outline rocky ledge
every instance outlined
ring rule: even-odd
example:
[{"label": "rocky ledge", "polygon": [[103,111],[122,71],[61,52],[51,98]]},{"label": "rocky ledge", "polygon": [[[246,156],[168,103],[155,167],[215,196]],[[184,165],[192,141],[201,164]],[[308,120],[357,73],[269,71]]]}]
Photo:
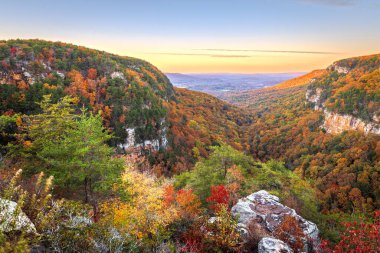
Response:
[{"label": "rocky ledge", "polygon": [[[299,226],[305,235],[302,239],[305,243],[311,242],[312,245],[306,245],[305,252],[307,252],[307,248],[313,248],[314,250],[319,248],[319,231],[316,225],[297,214],[295,210],[280,203],[278,197],[270,194],[263,190],[261,190],[250,195],[245,198],[239,200],[237,204],[232,207],[231,211],[233,215],[238,217],[238,227],[243,235],[248,235],[248,226],[254,222],[258,224],[266,230],[268,235],[271,235],[282,222],[287,215],[291,216],[295,218]],[[272,247],[278,248],[277,247],[281,248],[280,243],[274,240],[270,243],[266,243],[269,239],[265,240],[258,246],[265,247],[262,245],[276,244]],[[260,251],[263,252],[282,252],[280,251]]]},{"label": "rocky ledge", "polygon": [[373,116],[372,122],[366,122],[359,118],[346,114],[341,114],[328,111],[324,106],[324,101],[321,99],[323,91],[321,88],[318,88],[314,91],[308,89],[306,93],[306,100],[314,105],[314,110],[322,111],[324,115],[324,120],[321,128],[325,129],[327,133],[335,134],[339,134],[345,131],[359,131],[365,134],[380,134],[380,121],[377,115]]}]

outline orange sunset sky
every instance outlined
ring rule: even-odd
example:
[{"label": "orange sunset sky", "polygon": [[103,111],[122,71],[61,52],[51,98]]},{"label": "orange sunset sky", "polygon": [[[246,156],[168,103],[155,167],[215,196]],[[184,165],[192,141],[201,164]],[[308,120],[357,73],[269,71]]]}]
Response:
[{"label": "orange sunset sky", "polygon": [[324,68],[336,60],[348,57],[379,53],[380,37],[380,4],[375,0],[263,0],[259,1],[237,0],[185,0],[97,1],[72,0],[64,1],[26,1],[1,1],[3,10],[17,9],[17,19],[12,11],[4,12],[0,17],[2,28],[0,32],[0,39],[35,38],[67,42],[118,54],[145,59],[165,72],[198,73],[237,73],[298,72]]}]

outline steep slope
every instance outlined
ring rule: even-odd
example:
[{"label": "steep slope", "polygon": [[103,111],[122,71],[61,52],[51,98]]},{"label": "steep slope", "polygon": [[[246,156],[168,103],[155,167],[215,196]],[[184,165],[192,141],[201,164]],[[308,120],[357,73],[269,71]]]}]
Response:
[{"label": "steep slope", "polygon": [[78,108],[83,106],[96,113],[101,113],[105,123],[113,132],[115,136],[114,143],[126,143],[122,147],[151,144],[157,149],[161,146],[165,146],[167,122],[167,111],[164,104],[173,98],[174,92],[170,81],[154,66],[144,61],[128,57],[123,57],[66,43],[37,40],[9,40],[0,42],[0,113],[9,115],[15,113],[33,114],[39,110],[38,102],[41,101],[43,95],[51,94],[53,102],[68,94],[78,99]]},{"label": "steep slope", "polygon": [[306,96],[307,100],[314,104],[316,110],[320,110],[324,112],[325,119],[322,127],[331,133],[340,133],[347,130],[357,130],[366,133],[373,133],[380,134],[380,55],[370,55],[372,56],[359,57],[342,60],[336,62],[329,67],[324,75],[314,80],[308,89]]}]

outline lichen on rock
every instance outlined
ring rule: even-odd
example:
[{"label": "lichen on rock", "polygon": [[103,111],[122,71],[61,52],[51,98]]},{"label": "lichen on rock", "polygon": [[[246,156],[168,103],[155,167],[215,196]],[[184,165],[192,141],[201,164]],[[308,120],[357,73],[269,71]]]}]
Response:
[{"label": "lichen on rock", "polygon": [[35,226],[27,216],[25,213],[21,211],[16,202],[0,198],[0,231],[7,233],[8,232],[16,231],[20,231],[28,233],[36,233],[36,230]]},{"label": "lichen on rock", "polygon": [[306,243],[311,240],[313,248],[319,248],[319,231],[316,225],[297,214],[295,210],[280,203],[278,197],[268,193],[267,191],[261,190],[239,200],[237,204],[232,207],[231,211],[233,215],[238,217],[238,227],[244,237],[244,235],[248,234],[248,225],[253,221],[262,225],[270,233],[274,232],[278,226],[282,223],[283,219],[288,215],[293,217],[296,219],[299,226],[302,230],[306,238],[302,238]]}]

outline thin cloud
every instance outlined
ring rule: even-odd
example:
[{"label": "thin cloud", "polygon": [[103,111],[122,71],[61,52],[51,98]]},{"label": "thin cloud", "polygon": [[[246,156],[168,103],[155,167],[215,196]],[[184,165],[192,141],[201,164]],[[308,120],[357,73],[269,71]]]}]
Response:
[{"label": "thin cloud", "polygon": [[269,50],[249,49],[219,49],[207,48],[205,49],[192,49],[195,50],[205,51],[224,52],[252,52],[271,53],[282,53],[301,54],[340,54],[336,52],[332,52],[314,51],[305,51],[281,50]]},{"label": "thin cloud", "polygon": [[183,56],[204,56],[208,57],[225,58],[248,58],[253,56],[247,55],[237,55],[219,54],[215,54],[197,53],[171,53],[161,52],[159,53],[148,53],[151,54],[166,55]]},{"label": "thin cloud", "polygon": [[330,5],[342,7],[348,6],[352,6],[356,4],[359,1],[357,0],[297,0],[300,2],[315,4],[319,4]]}]

